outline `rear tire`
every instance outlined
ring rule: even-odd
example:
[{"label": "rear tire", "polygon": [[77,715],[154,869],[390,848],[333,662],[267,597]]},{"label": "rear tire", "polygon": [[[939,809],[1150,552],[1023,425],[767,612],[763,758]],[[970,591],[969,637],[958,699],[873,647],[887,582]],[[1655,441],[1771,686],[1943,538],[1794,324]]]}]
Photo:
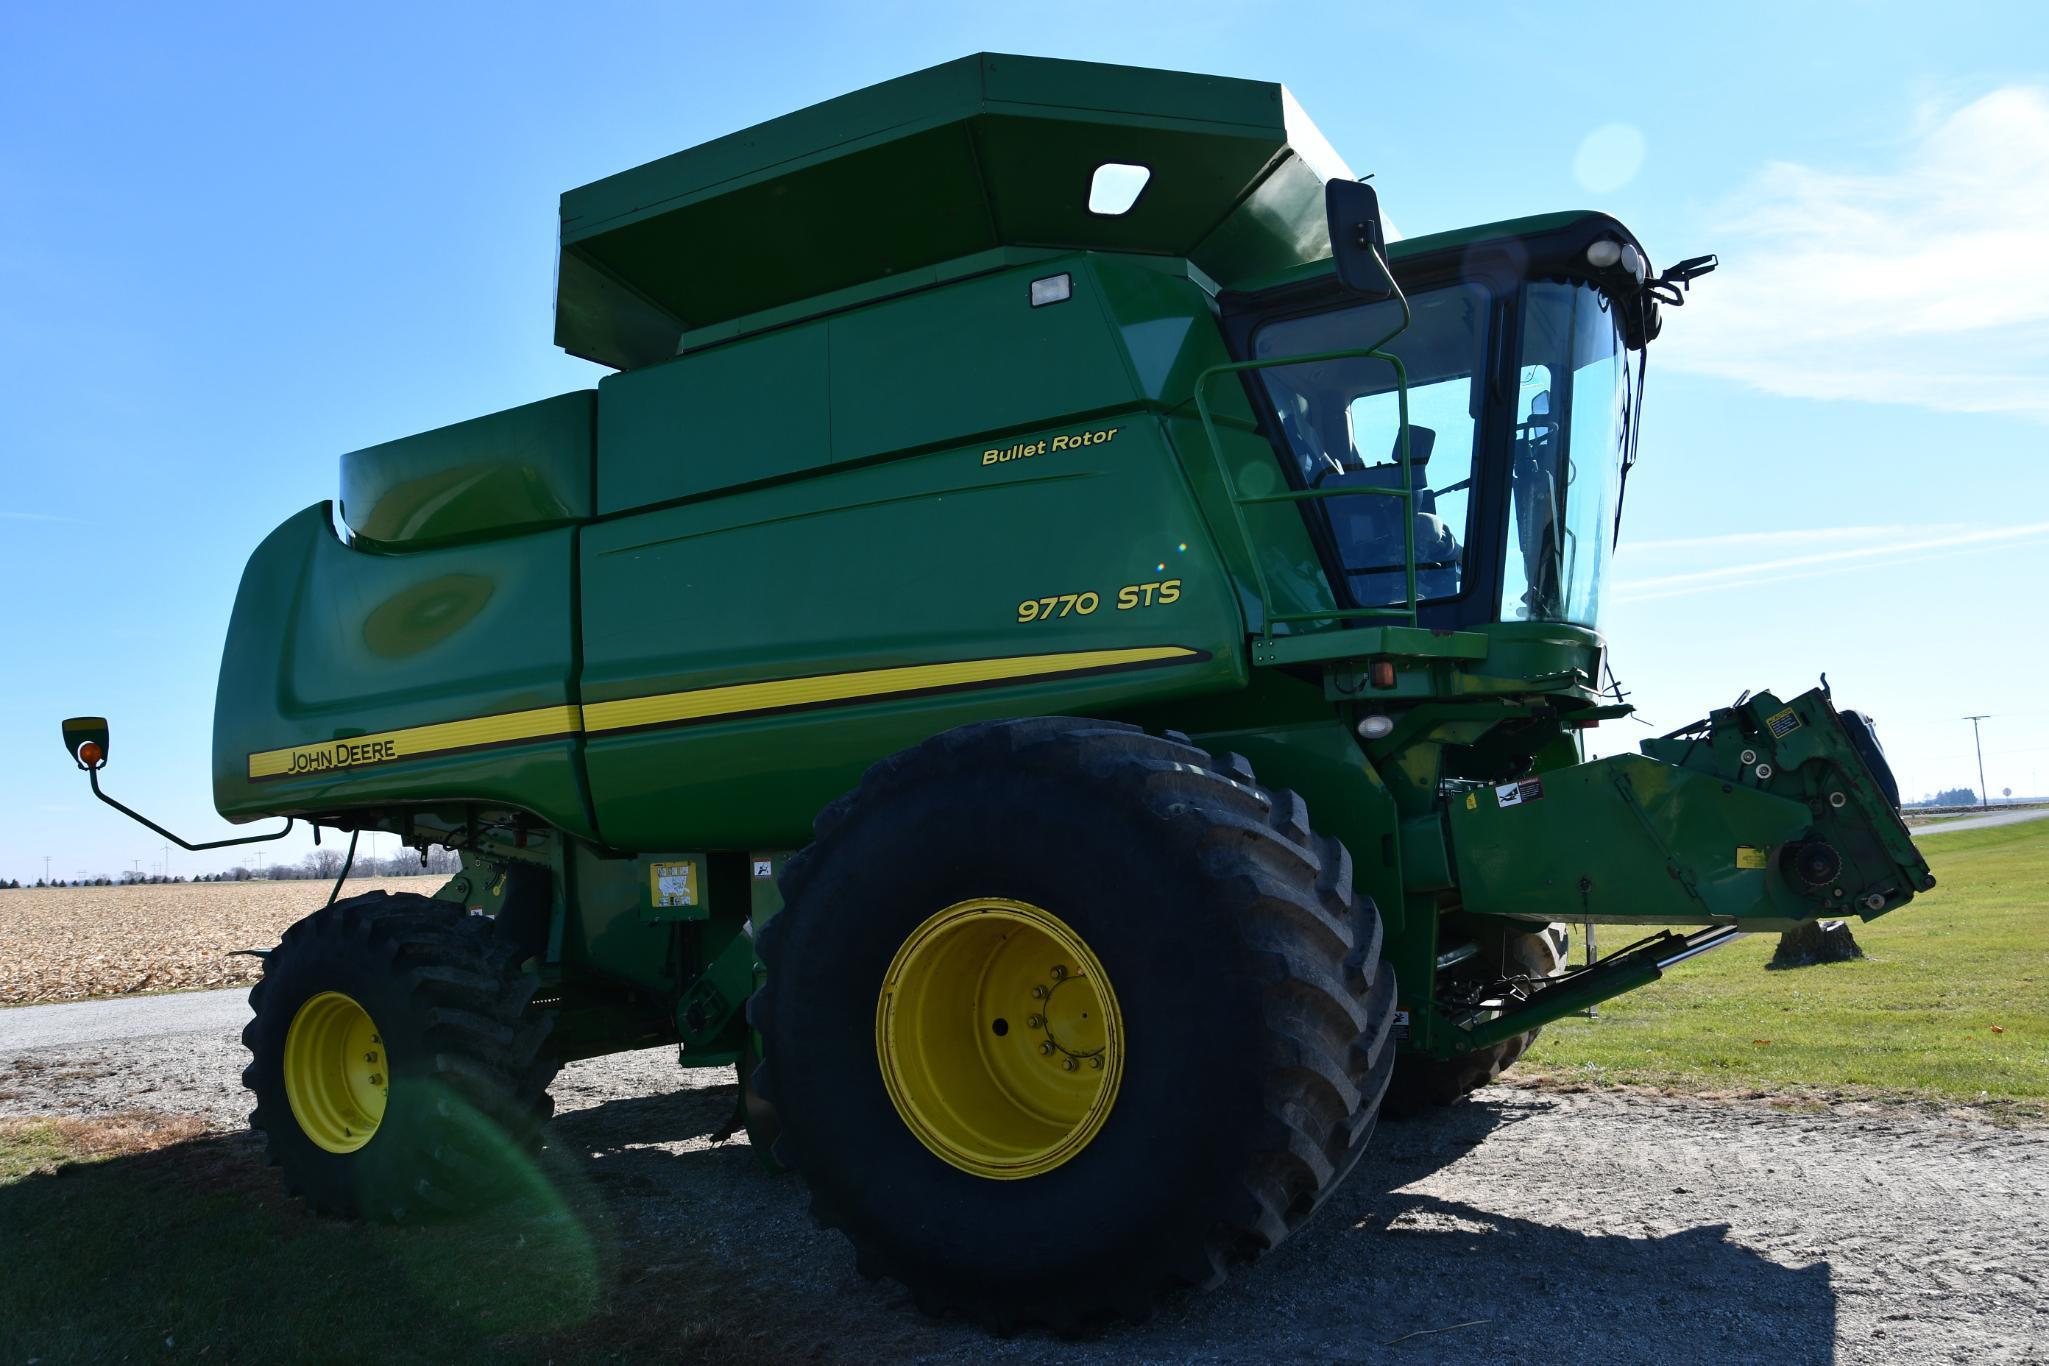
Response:
[{"label": "rear tire", "polygon": [[[1259,788],[1242,758],[1216,759],[1185,741],[1111,723],[1061,718],[975,724],[945,734],[872,767],[857,790],[819,814],[814,843],[789,863],[781,881],[786,904],[760,940],[768,981],[753,1005],[768,1057],[753,1079],[783,1121],[777,1154],[807,1177],[815,1216],[849,1236],[862,1271],[903,1281],[926,1312],[960,1314],[1002,1331],[1032,1322],[1077,1332],[1115,1317],[1142,1319],[1166,1290],[1219,1285],[1229,1265],[1268,1251],[1304,1222],[1360,1158],[1393,1066],[1394,979],[1371,902],[1355,906],[1349,854],[1336,841],[1313,834],[1299,796]],[[935,920],[970,901],[1041,910],[1107,980],[1115,1099],[1042,1160],[998,1177],[961,1165],[914,1131],[883,1074],[882,987]],[[1034,1004],[960,1017],[989,1054],[1023,1040],[1053,1067],[1094,1055],[1061,1057],[1020,1030]]]},{"label": "rear tire", "polygon": [[496,935],[491,921],[425,896],[377,892],[341,901],[295,923],[269,957],[250,999],[254,1015],[242,1036],[253,1057],[242,1078],[257,1100],[250,1125],[266,1136],[270,1163],[281,1167],[287,1189],[321,1213],[394,1222],[469,1207],[497,1193],[512,1167],[506,1159],[529,1145],[552,1108],[546,1090],[559,1064],[546,1047],[553,1017],[527,1018],[536,980],[518,969],[519,950]]}]

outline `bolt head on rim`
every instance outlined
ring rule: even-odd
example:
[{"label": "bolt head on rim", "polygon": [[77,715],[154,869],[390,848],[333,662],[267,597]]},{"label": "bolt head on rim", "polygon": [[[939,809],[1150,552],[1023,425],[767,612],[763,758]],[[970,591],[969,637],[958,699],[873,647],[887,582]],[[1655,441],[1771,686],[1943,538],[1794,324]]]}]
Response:
[{"label": "bolt head on rim", "polygon": [[1125,1032],[1108,976],[1084,940],[1059,917],[1028,903],[988,897],[960,902],[931,915],[908,936],[890,964],[878,998],[876,1032],[878,1062],[888,1095],[906,1125],[927,1149],[954,1167],[988,1179],[1019,1179],[1045,1173],[1073,1158],[1094,1139],[1111,1111],[1122,1074]]}]

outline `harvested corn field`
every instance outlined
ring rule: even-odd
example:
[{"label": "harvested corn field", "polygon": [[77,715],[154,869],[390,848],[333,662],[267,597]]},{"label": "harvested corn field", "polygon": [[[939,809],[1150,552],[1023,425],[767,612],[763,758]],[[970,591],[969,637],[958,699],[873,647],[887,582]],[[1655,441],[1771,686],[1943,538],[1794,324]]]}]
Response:
[{"label": "harvested corn field", "polygon": [[[19,889],[0,893],[0,1004],[70,1001],[98,997],[254,983],[260,974],[260,960],[235,951],[270,948],[289,925],[326,902],[333,883],[322,880]],[[381,889],[432,893],[445,878],[421,876],[351,880],[345,894]]]}]

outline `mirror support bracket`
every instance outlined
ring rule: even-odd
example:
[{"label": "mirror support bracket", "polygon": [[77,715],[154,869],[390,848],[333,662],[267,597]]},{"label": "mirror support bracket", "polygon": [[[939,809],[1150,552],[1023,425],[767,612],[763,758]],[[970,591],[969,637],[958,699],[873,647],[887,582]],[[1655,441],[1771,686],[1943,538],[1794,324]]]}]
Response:
[{"label": "mirror support bracket", "polygon": [[238,837],[206,842],[188,842],[107,794],[99,787],[97,767],[87,768],[88,778],[93,793],[98,800],[189,852],[198,852],[227,847],[273,841],[285,837],[294,828],[294,819],[288,817],[284,827],[276,831],[252,836]]},{"label": "mirror support bracket", "polygon": [[[86,772],[93,794],[98,800],[189,852],[197,852],[234,846],[274,841],[289,835],[296,819],[288,817],[283,828],[269,833],[204,842],[189,842],[103,792],[97,774],[106,763],[110,752],[110,728],[105,717],[74,717],[63,721],[62,728],[66,750],[78,767]],[[313,825],[316,844],[319,837],[319,824]]]}]

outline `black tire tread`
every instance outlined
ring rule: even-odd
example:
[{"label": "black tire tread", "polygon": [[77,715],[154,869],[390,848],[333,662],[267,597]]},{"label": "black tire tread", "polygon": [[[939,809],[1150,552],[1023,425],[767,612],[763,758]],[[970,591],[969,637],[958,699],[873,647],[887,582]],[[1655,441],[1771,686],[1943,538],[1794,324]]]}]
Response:
[{"label": "black tire tread", "polygon": [[[251,992],[252,1019],[243,1032],[243,1042],[255,1055],[265,1030],[265,988],[274,973],[301,956],[317,960],[347,937],[387,964],[432,1048],[425,1072],[524,1146],[532,1146],[554,1106],[547,1090],[561,1063],[548,1046],[554,1020],[550,1014],[528,1014],[538,980],[519,970],[517,949],[494,937],[489,920],[468,915],[458,906],[416,894],[372,892],[324,907],[291,926],[266,964],[265,977]],[[269,1162],[285,1168],[287,1189],[323,1214],[393,1221],[465,1207],[477,1193],[479,1161],[454,1138],[417,1144],[418,1176],[410,1191],[378,1195],[319,1189],[296,1173],[284,1134],[297,1128],[281,1096],[264,1103],[249,1116],[251,1127],[266,1135]],[[244,1086],[258,1092],[259,1064],[253,1060],[243,1071]]]},{"label": "black tire tread", "polygon": [[[1464,1056],[1440,1061],[1421,1054],[1404,1056],[1397,1068],[1385,1102],[1386,1113],[1393,1118],[1409,1118],[1450,1105],[1498,1078],[1525,1054],[1541,1032],[1541,1026]],[[1525,970],[1534,975],[1553,976],[1565,969],[1564,952],[1548,929],[1514,935],[1510,950],[1521,957]]]},{"label": "black tire tread", "polygon": [[[1367,1143],[1393,1068],[1394,975],[1380,957],[1382,928],[1369,900],[1355,904],[1350,856],[1340,842],[1314,833],[1299,795],[1258,786],[1244,757],[1212,755],[1175,732],[1159,736],[1121,723],[1057,717],[975,724],[948,732],[873,765],[854,791],[825,807],[814,821],[814,844],[788,861],[781,881],[786,906],[800,906],[817,863],[812,853],[862,807],[883,808],[924,774],[969,761],[990,772],[1007,765],[1074,769],[1130,793],[1158,820],[1194,827],[1204,871],[1242,907],[1238,920],[1245,960],[1258,979],[1269,1038],[1260,1151],[1241,1176],[1238,1190],[1202,1246],[1176,1249],[1090,1301],[1069,1296],[1043,1303],[1017,1303],[911,1283],[912,1295],[927,1312],[961,1314],[1003,1331],[1034,1322],[1072,1333],[1114,1317],[1142,1320],[1164,1292],[1183,1287],[1206,1289],[1222,1283],[1228,1268],[1274,1247],[1306,1220],[1355,1166]],[[771,919],[758,941],[767,981],[752,1003],[755,1028],[775,1037],[777,963],[789,915]],[[863,1274],[907,1278],[813,1187],[813,1217],[848,1234]],[[776,1103],[773,1045],[753,1076],[756,1090]],[[786,1131],[775,1157],[800,1171],[807,1160]]]}]

